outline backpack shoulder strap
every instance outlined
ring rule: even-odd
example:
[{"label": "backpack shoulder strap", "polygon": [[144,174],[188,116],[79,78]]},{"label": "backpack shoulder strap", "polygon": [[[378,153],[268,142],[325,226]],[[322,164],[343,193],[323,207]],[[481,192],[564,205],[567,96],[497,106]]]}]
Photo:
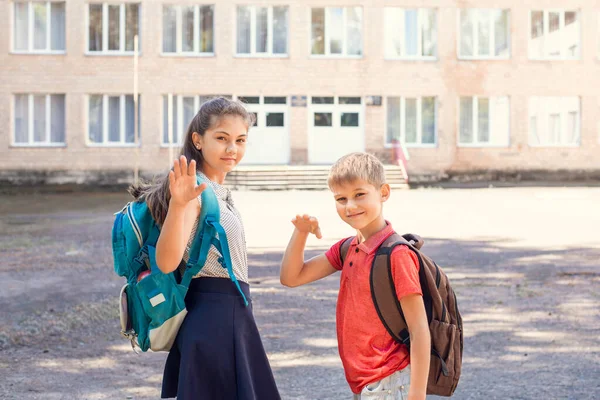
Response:
[{"label": "backpack shoulder strap", "polygon": [[[202,193],[201,197],[202,203],[196,236],[191,247],[190,254],[186,269],[181,284],[188,287],[192,279],[202,268],[205,265],[211,245],[214,245],[221,255],[220,262],[223,267],[227,269],[230,278],[236,286],[243,299],[246,306],[249,304],[244,294],[234,273],[226,233],[220,222],[220,210],[218,200],[209,183],[206,188]],[[205,180],[198,174],[196,183],[200,184]]]},{"label": "backpack shoulder strap", "polygon": [[340,258],[341,264],[343,267],[344,262],[347,257],[349,250],[353,237],[348,237],[350,238],[345,239],[343,243],[341,244],[340,249]]},{"label": "backpack shoulder strap", "polygon": [[[197,274],[204,265],[208,256],[208,251],[217,233],[212,223],[217,222],[221,219],[221,211],[219,207],[219,201],[211,186],[207,185],[206,189],[202,192],[202,205],[194,239],[190,248],[190,250],[186,273],[190,272],[192,276]],[[197,179],[198,185],[204,181],[198,174]],[[228,237],[224,236],[218,238],[226,241]],[[189,284],[186,279],[186,283]]]},{"label": "backpack shoulder strap", "polygon": [[219,236],[219,241],[221,244],[220,249],[219,249],[222,256],[220,261],[222,266],[226,268],[228,272],[230,278],[236,286],[240,294],[243,299],[246,306],[250,305],[243,291],[240,286],[238,281],[233,271],[233,269],[228,243],[226,237],[226,233],[223,227],[219,221],[213,222],[212,221],[208,223],[215,229]]},{"label": "backpack shoulder strap", "polygon": [[[184,275],[183,275],[181,284],[186,287],[190,284],[191,280],[200,270],[205,264],[211,244],[216,241],[215,239],[217,232],[211,222],[219,222],[220,216],[220,210],[217,197],[210,185],[208,185],[201,195],[202,205],[195,237],[190,248],[189,257]],[[201,184],[204,180],[199,176],[197,176],[197,183]],[[226,237],[220,237],[221,240],[226,242]]]},{"label": "backpack shoulder strap", "polygon": [[371,268],[370,279],[371,296],[378,315],[385,328],[395,341],[410,346],[408,329],[400,303],[398,299],[392,274],[391,261],[391,254],[395,247],[399,245],[406,245],[412,247],[404,238],[396,233],[394,233],[380,245],[377,251]]},{"label": "backpack shoulder strap", "polygon": [[[413,234],[408,234],[401,236],[395,233],[390,238],[390,243],[405,244],[411,247],[415,247],[418,249],[422,246],[423,242],[422,238],[420,236]],[[347,256],[348,253],[353,237],[349,237],[344,241],[340,247],[340,259],[342,266]],[[379,248],[383,247],[383,243],[381,247]]]}]

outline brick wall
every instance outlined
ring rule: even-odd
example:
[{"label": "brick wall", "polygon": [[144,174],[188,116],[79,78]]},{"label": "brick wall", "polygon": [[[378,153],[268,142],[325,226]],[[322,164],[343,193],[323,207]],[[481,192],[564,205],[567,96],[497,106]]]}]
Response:
[{"label": "brick wall", "polygon": [[[162,2],[141,0],[141,30],[142,54],[139,60],[142,139],[142,149],[86,146],[86,95],[92,93],[113,94],[132,93],[133,58],[129,56],[103,56],[85,55],[85,2],[68,0],[66,4],[66,55],[11,55],[12,2],[0,1],[0,170],[39,171],[65,170],[80,171],[104,171],[132,169],[136,162],[155,172],[168,166],[169,150],[160,145],[162,126],[162,95],[166,93],[182,94],[299,95],[383,96],[382,106],[365,106],[365,148],[389,161],[391,151],[384,146],[387,96],[437,96],[437,146],[433,148],[411,148],[411,170],[415,173],[487,170],[600,170],[600,148],[598,115],[600,111],[599,15],[596,1],[559,1],[539,0],[535,2],[485,0],[476,2],[427,0],[418,4],[407,1],[374,0],[286,1],[263,0],[256,4],[289,4],[289,57],[281,59],[235,57],[235,1],[229,0],[215,2],[215,57],[178,57],[161,55]],[[436,7],[438,11],[438,60],[434,62],[385,60],[383,52],[383,7],[388,5],[414,7]],[[13,93],[66,93],[66,146],[61,148],[24,148],[11,146]],[[511,58],[503,61],[457,61],[457,7],[500,7],[511,9]],[[323,59],[310,57],[310,6],[363,5],[363,59]],[[582,25],[581,59],[569,61],[533,61],[528,59],[529,9],[534,8],[568,7],[581,10]],[[528,146],[528,98],[535,95],[562,96],[581,96],[581,147],[537,148]],[[458,97],[471,95],[510,96],[510,145],[504,148],[457,148],[458,116]],[[291,164],[307,163],[307,134],[309,119],[307,108],[290,106]]]}]

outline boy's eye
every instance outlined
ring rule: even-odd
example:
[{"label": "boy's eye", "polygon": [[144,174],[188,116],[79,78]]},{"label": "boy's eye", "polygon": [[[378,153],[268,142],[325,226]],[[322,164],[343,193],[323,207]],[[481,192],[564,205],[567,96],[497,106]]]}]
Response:
[{"label": "boy's eye", "polygon": [[341,203],[342,202],[343,202],[347,199],[343,197],[340,198],[339,197],[336,201]]},{"label": "boy's eye", "polygon": [[356,197],[360,197],[366,194],[364,193],[358,193],[357,192]]}]

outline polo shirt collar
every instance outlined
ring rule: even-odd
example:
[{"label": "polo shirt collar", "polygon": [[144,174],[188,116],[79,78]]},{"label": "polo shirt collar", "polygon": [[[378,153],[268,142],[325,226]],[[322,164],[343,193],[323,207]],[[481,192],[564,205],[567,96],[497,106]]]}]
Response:
[{"label": "polo shirt collar", "polygon": [[[357,248],[368,254],[374,253],[385,240],[394,233],[394,231],[390,222],[386,220],[386,226],[381,230],[373,235],[369,239],[359,244]],[[358,238],[357,236],[352,239],[351,245],[357,245],[358,242]]]}]

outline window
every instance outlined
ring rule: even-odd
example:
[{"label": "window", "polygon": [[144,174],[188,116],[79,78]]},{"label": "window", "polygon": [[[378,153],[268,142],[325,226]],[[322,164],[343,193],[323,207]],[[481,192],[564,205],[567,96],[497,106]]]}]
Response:
[{"label": "window", "polygon": [[57,145],[64,145],[65,141],[65,94],[15,94],[14,99],[14,145],[48,146]]},{"label": "window", "polygon": [[423,8],[417,9],[405,9],[393,7],[386,7],[384,12],[385,26],[385,58],[425,59],[435,59],[437,51],[436,10]]},{"label": "window", "polygon": [[139,42],[139,32],[140,16],[139,11],[140,5],[133,3],[112,4],[102,3],[90,3],[88,6],[88,46],[87,50],[92,53],[129,53],[133,54],[134,48],[134,38],[137,34]]},{"label": "window", "polygon": [[65,2],[14,2],[14,21],[13,50],[17,52],[40,53],[64,53],[65,49]]},{"label": "window", "polygon": [[314,95],[311,99],[312,104],[334,104],[334,97],[314,97]]},{"label": "window", "polygon": [[435,145],[436,141],[436,97],[430,97],[410,98],[400,97],[387,97],[387,127],[386,144],[391,144],[402,140],[408,145],[418,146],[423,145]]},{"label": "window", "polygon": [[531,97],[529,101],[529,144],[532,146],[579,146],[580,142],[580,101],[579,97]]},{"label": "window", "polygon": [[266,123],[266,127],[284,127],[285,125],[285,120],[284,113],[282,112],[267,112],[265,113]]},{"label": "window", "polygon": [[170,54],[193,55],[205,54],[212,55],[214,52],[214,7],[211,5],[195,5],[185,6],[163,5],[163,53]]},{"label": "window", "polygon": [[[112,95],[92,94],[88,96],[88,144],[93,145],[131,145],[135,143],[134,114],[135,107],[133,95]],[[138,100],[138,120],[140,122],[139,104]],[[140,130],[138,121],[138,131]]]},{"label": "window", "polygon": [[264,104],[287,104],[287,97],[283,96],[278,96],[274,97],[270,96],[272,97],[264,97]]},{"label": "window", "polygon": [[317,127],[331,127],[333,126],[332,117],[332,113],[315,112],[314,115],[314,126]]},{"label": "window", "polygon": [[[200,108],[203,103],[217,96],[215,95],[163,95],[163,121],[162,138],[161,142],[163,146],[168,146],[170,142],[169,139],[169,123],[171,123],[172,131],[172,146],[178,147],[182,145],[187,131],[188,126]],[[172,104],[172,121],[169,120],[169,104]],[[231,96],[222,96],[229,98]]]},{"label": "window", "polygon": [[459,58],[468,59],[491,59],[495,58],[506,59],[510,57],[510,35],[509,10],[495,9],[460,9],[459,54]]},{"label": "window", "polygon": [[530,12],[530,28],[529,55],[530,59],[580,59],[580,45],[581,35],[580,16],[578,11],[536,10]]},{"label": "window", "polygon": [[509,101],[508,97],[460,97],[459,135],[458,142],[460,146],[471,146],[476,147],[495,146],[504,147],[509,145],[509,126],[510,122],[509,111]]},{"label": "window", "polygon": [[337,8],[329,7],[327,8],[312,8],[311,13],[311,53],[314,55],[324,55],[329,56],[333,55],[346,56],[362,56],[362,7],[353,7]]},{"label": "window", "polygon": [[238,99],[242,102],[246,104],[260,104],[260,96],[240,96]]},{"label": "window", "polygon": [[338,104],[356,104],[360,105],[362,103],[362,99],[359,97],[339,97],[338,100]]},{"label": "window", "polygon": [[340,114],[340,126],[343,127],[359,127],[359,113],[357,112],[343,112],[341,113]]},{"label": "window", "polygon": [[[361,105],[362,101],[361,97],[347,97],[341,96],[336,98],[332,97],[325,97],[311,96],[311,104],[328,104],[351,105]],[[334,100],[337,99],[337,102]]]},{"label": "window", "polygon": [[288,49],[287,35],[288,29],[288,7],[279,6],[271,7],[245,6],[237,6],[237,44],[236,51],[238,55],[267,55],[282,56],[287,55]]}]

